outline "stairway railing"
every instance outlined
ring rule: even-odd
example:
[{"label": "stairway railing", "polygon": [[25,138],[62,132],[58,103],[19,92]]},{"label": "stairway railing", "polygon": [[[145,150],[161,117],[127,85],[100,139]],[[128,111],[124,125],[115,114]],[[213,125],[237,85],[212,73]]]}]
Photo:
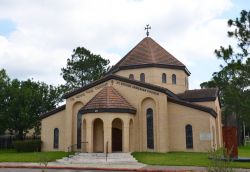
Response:
[{"label": "stairway railing", "polygon": [[[77,145],[79,144],[73,144],[69,146],[68,146],[67,150],[68,148],[68,153],[73,152],[77,152],[75,151],[80,152],[84,152],[82,153],[87,152],[87,146],[88,142],[81,142],[81,148],[77,148]],[[85,151],[84,149],[85,146]]]},{"label": "stairway railing", "polygon": [[105,149],[106,156],[105,154],[106,158],[106,162],[107,162],[108,152],[108,140],[106,143],[106,151]]}]

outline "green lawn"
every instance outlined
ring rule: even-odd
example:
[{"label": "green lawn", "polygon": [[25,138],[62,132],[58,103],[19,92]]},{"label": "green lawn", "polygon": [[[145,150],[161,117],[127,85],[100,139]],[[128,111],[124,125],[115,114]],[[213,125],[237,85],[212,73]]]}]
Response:
[{"label": "green lawn", "polygon": [[[209,158],[208,160],[209,154],[207,153],[201,153],[181,152],[160,153],[142,152],[135,152],[131,154],[140,162],[151,165],[159,165],[180,166],[209,166],[210,162]],[[250,146],[246,146],[248,147],[240,147],[239,150],[239,156],[246,157],[250,157]],[[232,162],[231,165],[236,168],[250,168],[250,163],[248,162],[245,163],[241,162]]]},{"label": "green lawn", "polygon": [[[158,165],[181,166],[207,166],[210,164],[210,160],[208,158],[209,154],[207,153],[202,153],[180,152],[161,153],[141,152],[135,152],[131,154],[140,162],[151,165]],[[44,161],[44,159],[48,160],[49,161],[54,161],[63,157],[67,156],[69,154],[66,152],[44,152],[22,153],[18,153],[14,151],[16,150],[0,150],[0,162],[39,162]],[[240,147],[239,150],[239,156],[246,157],[250,157],[250,146],[245,146],[247,147]],[[245,163],[239,162],[233,162],[230,164],[234,167],[241,168],[250,168],[250,164],[249,162]]]},{"label": "green lawn", "polygon": [[68,155],[68,153],[64,152],[41,152],[23,153],[18,153],[14,150],[0,150],[0,162],[40,162],[46,160],[50,161],[54,161],[57,159],[59,159]]},{"label": "green lawn", "polygon": [[239,147],[238,152],[240,156],[245,157],[250,157],[250,145],[248,145],[244,147],[242,146],[243,147]]}]

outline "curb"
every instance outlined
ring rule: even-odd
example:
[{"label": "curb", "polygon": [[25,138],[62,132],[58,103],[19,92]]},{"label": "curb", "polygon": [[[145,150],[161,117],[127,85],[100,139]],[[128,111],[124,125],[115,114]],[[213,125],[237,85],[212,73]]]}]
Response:
[{"label": "curb", "polygon": [[76,170],[96,170],[115,171],[130,171],[147,172],[196,172],[193,170],[173,170],[155,169],[149,169],[143,168],[139,169],[131,168],[105,168],[87,167],[80,167],[62,166],[46,166],[48,167],[41,166],[23,165],[0,165],[0,169],[3,168],[18,168],[35,169],[59,169]]},{"label": "curb", "polygon": [[49,166],[45,167],[43,166],[21,165],[0,165],[0,169],[3,168],[19,168],[36,169],[61,169],[78,170],[105,170],[112,171],[110,170],[119,171],[137,171],[137,169],[125,168],[104,168],[88,167],[79,167],[63,166]]}]

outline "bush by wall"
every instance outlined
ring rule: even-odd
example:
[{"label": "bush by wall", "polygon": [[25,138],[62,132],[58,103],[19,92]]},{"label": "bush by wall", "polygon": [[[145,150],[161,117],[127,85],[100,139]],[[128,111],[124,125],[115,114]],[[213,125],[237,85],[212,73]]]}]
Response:
[{"label": "bush by wall", "polygon": [[17,152],[40,152],[41,150],[41,142],[42,144],[41,140],[23,140],[21,141],[14,141],[13,145]]}]

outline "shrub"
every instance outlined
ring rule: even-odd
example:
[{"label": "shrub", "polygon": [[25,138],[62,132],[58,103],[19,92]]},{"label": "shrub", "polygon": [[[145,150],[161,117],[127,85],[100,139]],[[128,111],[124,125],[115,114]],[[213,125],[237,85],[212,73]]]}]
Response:
[{"label": "shrub", "polygon": [[227,157],[226,149],[222,147],[223,148],[221,148],[217,150],[212,150],[209,154],[211,160],[209,165],[207,169],[208,172],[234,172],[233,168],[231,166],[231,161],[232,161],[228,155]]},{"label": "shrub", "polygon": [[14,141],[14,145],[13,143],[15,149],[16,149],[17,152],[40,152],[41,150],[41,142],[42,144],[41,140],[26,140],[22,141]]}]

